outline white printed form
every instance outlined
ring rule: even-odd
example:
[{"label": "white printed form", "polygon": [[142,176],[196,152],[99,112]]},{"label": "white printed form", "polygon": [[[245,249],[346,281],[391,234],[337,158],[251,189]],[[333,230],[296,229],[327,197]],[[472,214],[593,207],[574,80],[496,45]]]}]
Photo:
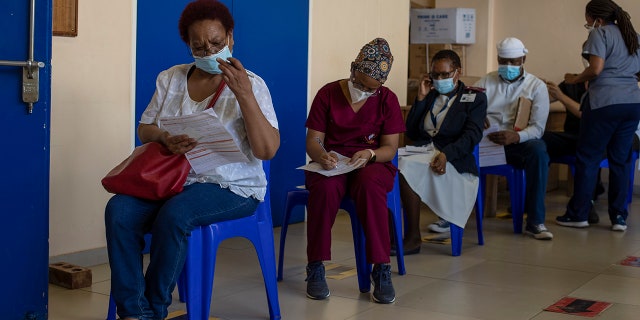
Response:
[{"label": "white printed form", "polygon": [[321,174],[325,176],[334,176],[344,174],[350,172],[363,166],[366,164],[367,160],[363,158],[358,159],[353,163],[349,165],[350,158],[333,151],[328,152],[333,153],[337,155],[338,160],[336,168],[328,170],[325,170],[320,164],[316,162],[312,162],[306,165],[296,168]]},{"label": "white printed form", "polygon": [[244,162],[250,161],[241,151],[212,109],[209,109],[204,111],[184,116],[174,117],[164,117],[160,118],[161,127],[172,135],[176,135],[185,134],[197,140],[197,146],[193,149],[185,154],[194,171],[199,174],[212,170],[220,166],[231,163]]},{"label": "white printed form", "polygon": [[480,167],[485,167],[506,164],[506,158],[504,148],[504,146],[495,143],[490,140],[487,136],[489,134],[500,130],[497,125],[492,125],[492,126],[484,130],[482,139],[479,144],[479,163]]}]

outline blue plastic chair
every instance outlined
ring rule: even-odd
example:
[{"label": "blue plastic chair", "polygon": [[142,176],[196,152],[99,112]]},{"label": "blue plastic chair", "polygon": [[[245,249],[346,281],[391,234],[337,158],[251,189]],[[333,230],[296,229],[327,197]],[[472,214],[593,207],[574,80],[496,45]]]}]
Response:
[{"label": "blue plastic chair", "polygon": [[[634,183],[635,171],[635,164],[639,157],[639,153],[636,151],[632,151],[632,158],[633,164],[629,174],[629,182],[627,200],[627,204],[630,204],[632,201]],[[568,165],[572,176],[575,175],[575,170],[576,156],[562,156],[560,157],[555,157],[550,159],[550,163],[557,163],[564,164]],[[609,168],[608,159],[604,158],[606,159],[602,160],[599,166],[601,168]]]},{"label": "blue plastic chair", "polygon": [[[481,193],[482,188],[479,185],[475,207],[476,222],[476,226],[478,237],[478,245],[484,245],[484,239],[482,229],[483,217],[482,213],[484,212],[479,208],[483,208],[484,200]],[[450,223],[450,229],[452,256],[460,256],[462,249],[462,241],[463,237],[464,229],[460,227]],[[479,169],[479,148],[477,144],[474,150],[474,155],[476,160],[476,164]]]},{"label": "blue plastic chair", "polygon": [[[507,180],[510,192],[510,196],[512,212],[514,233],[520,234],[523,230],[524,211],[526,186],[526,182],[525,173],[523,169],[516,168],[508,164],[502,164],[504,165],[489,166],[480,168],[480,177],[479,196],[480,202],[484,202],[485,197],[486,177],[487,174],[505,176]],[[477,203],[477,214],[483,217],[484,211],[483,203]]]},{"label": "blue plastic chair", "polygon": [[[341,204],[340,208],[348,212],[351,220],[359,288],[361,292],[370,292],[370,282],[371,264],[367,264],[365,245],[365,235],[357,215],[355,205],[349,197],[346,195]],[[283,270],[284,250],[287,231],[292,209],[297,206],[302,205],[307,205],[309,193],[307,189],[296,189],[288,192],[285,204],[281,230],[279,255],[278,264],[278,281],[283,280]],[[395,238],[396,243],[402,243],[402,228],[401,205],[399,193],[399,179],[397,174],[394,180],[394,188],[387,196],[387,205],[393,214],[391,214]],[[402,275],[406,274],[404,259],[404,254],[402,246],[397,246],[397,253],[398,273]],[[393,160],[393,164],[397,165],[397,155]]]},{"label": "blue plastic chair", "polygon": [[[244,237],[251,241],[255,248],[262,271],[269,308],[270,319],[281,319],[278,296],[276,276],[274,239],[271,213],[269,188],[266,189],[265,201],[261,202],[253,215],[239,219],[224,221],[194,229],[190,236],[187,256],[184,268],[179,280],[179,292],[181,301],[186,300],[188,319],[193,320],[208,320],[210,309],[217,251],[220,242],[233,237]],[[108,320],[115,320],[115,305],[111,299]],[[263,161],[263,166],[268,180],[269,178],[269,161]]]}]

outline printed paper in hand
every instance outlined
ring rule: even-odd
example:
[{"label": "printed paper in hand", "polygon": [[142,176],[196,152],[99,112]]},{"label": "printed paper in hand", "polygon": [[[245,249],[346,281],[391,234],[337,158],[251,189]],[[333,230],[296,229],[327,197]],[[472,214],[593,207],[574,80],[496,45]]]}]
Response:
[{"label": "printed paper in hand", "polygon": [[199,174],[212,170],[220,166],[231,163],[244,162],[249,162],[248,158],[242,153],[230,134],[223,125],[212,109],[207,110],[189,115],[176,117],[166,117],[160,118],[161,127],[172,135],[176,135],[185,134],[197,140],[197,146],[193,149],[185,154],[195,172]]},{"label": "printed paper in hand", "polygon": [[316,162],[312,162],[306,165],[296,168],[321,174],[325,176],[334,176],[347,173],[359,168],[366,164],[367,160],[362,158],[358,159],[355,163],[349,164],[350,158],[333,151],[328,152],[331,153],[336,154],[338,158],[337,166],[335,169],[325,170],[320,164]]},{"label": "printed paper in hand", "polygon": [[506,164],[506,158],[504,148],[504,146],[495,143],[489,140],[490,139],[486,136],[490,133],[496,132],[500,130],[497,125],[492,125],[492,126],[483,131],[483,137],[479,144],[479,163],[480,167],[485,167]]}]

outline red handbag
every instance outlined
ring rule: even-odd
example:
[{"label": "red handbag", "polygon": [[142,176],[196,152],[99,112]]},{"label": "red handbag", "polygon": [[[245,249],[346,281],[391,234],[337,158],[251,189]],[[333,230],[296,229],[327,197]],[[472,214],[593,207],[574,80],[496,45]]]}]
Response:
[{"label": "red handbag", "polygon": [[[150,142],[135,148],[132,154],[108,173],[101,181],[104,188],[110,193],[123,194],[150,200],[160,200],[169,198],[181,192],[191,167],[184,154],[174,154],[163,145],[156,142]],[[212,107],[220,95],[225,85],[222,80],[215,95],[205,109]]]},{"label": "red handbag", "polygon": [[181,154],[174,154],[161,144],[154,142],[150,142],[135,148],[132,154],[108,173],[101,181],[103,186],[108,192],[127,195],[150,200],[162,200],[173,196],[181,192],[191,167],[185,156]]}]

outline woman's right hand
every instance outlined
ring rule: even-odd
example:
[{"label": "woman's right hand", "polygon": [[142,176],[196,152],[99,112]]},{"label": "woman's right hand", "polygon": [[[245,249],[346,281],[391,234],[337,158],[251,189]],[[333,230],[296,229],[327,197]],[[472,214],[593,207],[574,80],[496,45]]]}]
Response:
[{"label": "woman's right hand", "polygon": [[328,152],[330,153],[325,153],[321,155],[319,163],[320,163],[324,170],[331,170],[337,168],[338,158],[336,154],[332,152]]},{"label": "woman's right hand", "polygon": [[425,99],[429,92],[433,89],[432,82],[428,74],[424,74],[421,79],[420,83],[417,97],[418,101],[421,101]]},{"label": "woman's right hand", "polygon": [[177,154],[184,154],[193,149],[197,145],[197,141],[195,139],[191,138],[187,135],[177,135],[173,136],[169,134],[166,130],[161,137],[161,141],[172,153]]}]

